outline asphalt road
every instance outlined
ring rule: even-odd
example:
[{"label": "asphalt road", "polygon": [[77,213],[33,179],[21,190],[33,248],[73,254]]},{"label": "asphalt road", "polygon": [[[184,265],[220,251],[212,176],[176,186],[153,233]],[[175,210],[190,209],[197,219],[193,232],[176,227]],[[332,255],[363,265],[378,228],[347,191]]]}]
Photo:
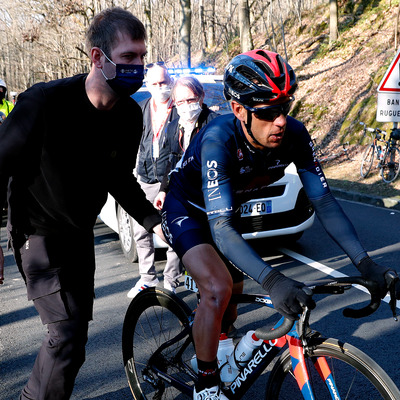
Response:
[{"label": "asphalt road", "polygon": [[[87,359],[78,376],[72,399],[120,400],[132,398],[126,380],[121,358],[121,333],[123,320],[129,301],[126,294],[138,278],[137,264],[130,264],[126,262],[120,249],[117,236],[101,223],[95,226],[97,267],[94,319],[90,325]],[[24,284],[15,266],[12,255],[8,252],[6,256],[6,282],[0,288],[0,400],[16,400],[28,377],[45,331],[32,304],[27,301]],[[312,327],[322,332],[325,336],[338,338],[347,341],[366,352],[386,370],[396,384],[400,387],[400,372],[398,368],[398,335],[400,323],[394,323],[388,305],[384,303],[374,315],[361,320],[351,320],[343,317],[341,311],[346,305],[362,306],[368,297],[357,289],[353,288],[344,295],[320,299],[312,317]],[[342,251],[327,235],[317,221],[290,250],[280,248],[281,243],[276,243],[268,249],[264,245],[262,255],[276,267],[292,278],[305,281],[327,277],[321,269],[325,265],[348,276],[357,272]],[[395,267],[400,271],[400,212],[343,201],[342,205],[357,229],[361,240],[376,262]],[[244,332],[252,326],[259,326],[264,317],[247,305],[239,308],[241,314],[236,325]],[[263,398],[262,390],[265,383],[261,377],[259,382],[245,398]],[[177,294],[193,305],[195,297],[180,286]],[[244,286],[247,292],[260,292],[258,285],[247,279]],[[161,272],[164,262],[161,251],[156,266]],[[4,231],[1,243],[4,249]],[[73,241],[69,246],[73,252]]]}]

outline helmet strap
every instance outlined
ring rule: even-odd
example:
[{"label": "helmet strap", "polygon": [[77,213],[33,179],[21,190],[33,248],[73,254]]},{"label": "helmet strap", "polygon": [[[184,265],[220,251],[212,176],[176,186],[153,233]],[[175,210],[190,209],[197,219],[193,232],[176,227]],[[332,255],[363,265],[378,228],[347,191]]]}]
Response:
[{"label": "helmet strap", "polygon": [[247,112],[247,121],[245,124],[246,129],[248,133],[254,142],[258,145],[264,147],[254,136],[251,129],[252,118],[252,114],[248,109]]}]

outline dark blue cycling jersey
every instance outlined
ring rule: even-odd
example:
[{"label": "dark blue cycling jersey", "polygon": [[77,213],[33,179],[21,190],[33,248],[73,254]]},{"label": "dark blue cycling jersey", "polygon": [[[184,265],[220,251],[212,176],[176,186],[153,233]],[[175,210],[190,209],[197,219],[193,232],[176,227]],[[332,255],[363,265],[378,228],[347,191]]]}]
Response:
[{"label": "dark blue cycling jersey", "polygon": [[190,230],[199,229],[198,223],[206,214],[213,239],[219,250],[237,267],[260,283],[270,271],[270,267],[256,254],[240,235],[237,223],[240,205],[247,200],[262,197],[263,189],[283,176],[285,168],[292,162],[296,165],[301,180],[308,196],[312,202],[319,218],[327,231],[346,252],[356,265],[366,254],[356,235],[354,228],[331,193],[320,165],[315,155],[312,141],[304,125],[292,117],[287,116],[287,125],[282,143],[278,148],[261,150],[255,149],[246,138],[239,121],[231,113],[216,118],[200,131],[190,144],[183,157],[171,174],[169,188],[173,201],[167,199],[163,209],[168,217],[164,218],[173,247],[179,247],[181,255],[184,250],[177,242],[182,233],[190,233]]}]

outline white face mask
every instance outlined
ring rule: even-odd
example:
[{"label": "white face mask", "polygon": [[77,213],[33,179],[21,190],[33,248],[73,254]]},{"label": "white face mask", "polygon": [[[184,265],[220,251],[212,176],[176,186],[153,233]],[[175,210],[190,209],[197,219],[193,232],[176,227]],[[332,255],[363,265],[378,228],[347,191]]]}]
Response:
[{"label": "white face mask", "polygon": [[202,110],[201,105],[200,107],[199,101],[195,103],[189,104],[185,103],[181,105],[177,106],[177,111],[182,121],[193,122],[200,114]]},{"label": "white face mask", "polygon": [[149,87],[149,90],[153,98],[156,102],[160,102],[163,103],[167,101],[170,97],[171,93],[171,86],[169,85],[163,85],[161,86],[153,86]]}]

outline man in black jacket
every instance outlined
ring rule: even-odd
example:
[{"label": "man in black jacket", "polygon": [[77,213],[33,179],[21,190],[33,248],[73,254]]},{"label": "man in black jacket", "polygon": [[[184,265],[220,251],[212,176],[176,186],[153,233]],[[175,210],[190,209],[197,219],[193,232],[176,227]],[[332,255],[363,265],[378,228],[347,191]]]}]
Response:
[{"label": "man in black jacket", "polygon": [[[89,73],[33,86],[21,95],[13,111],[0,128],[0,207],[4,204],[8,185],[8,230],[10,242],[19,269],[26,282],[28,299],[33,301],[43,324],[47,324],[48,332],[37,357],[31,376],[21,395],[21,399],[70,399],[76,376],[85,358],[85,346],[87,339],[88,321],[92,319],[95,263],[93,239],[93,226],[109,192],[128,212],[148,230],[160,233],[160,216],[144,195],[132,173],[135,163],[131,150],[138,148],[142,123],[141,108],[129,96],[142,86],[143,77],[146,33],[143,24],[129,12],[119,8],[106,9],[94,18],[85,36],[92,66]],[[65,112],[73,104],[76,111],[74,119],[65,119]],[[3,280],[4,255],[0,247],[0,284]]]},{"label": "man in black jacket", "polygon": [[[166,131],[168,126],[177,116],[175,105],[171,97],[172,80],[168,73],[167,68],[161,63],[155,63],[147,66],[146,83],[151,97],[140,103],[143,113],[143,131],[140,145],[136,170],[137,178],[148,200],[152,202],[157,194],[166,171],[166,167],[169,157],[169,152],[166,146]],[[155,254],[153,236],[136,221],[133,221],[133,228],[137,251],[140,277],[133,288],[128,292],[127,296],[133,298],[142,290],[147,287],[154,287],[159,283],[155,266]],[[167,261],[163,271],[164,281],[164,287],[175,292],[181,275],[181,269],[179,259],[170,246],[167,251]]]}]

